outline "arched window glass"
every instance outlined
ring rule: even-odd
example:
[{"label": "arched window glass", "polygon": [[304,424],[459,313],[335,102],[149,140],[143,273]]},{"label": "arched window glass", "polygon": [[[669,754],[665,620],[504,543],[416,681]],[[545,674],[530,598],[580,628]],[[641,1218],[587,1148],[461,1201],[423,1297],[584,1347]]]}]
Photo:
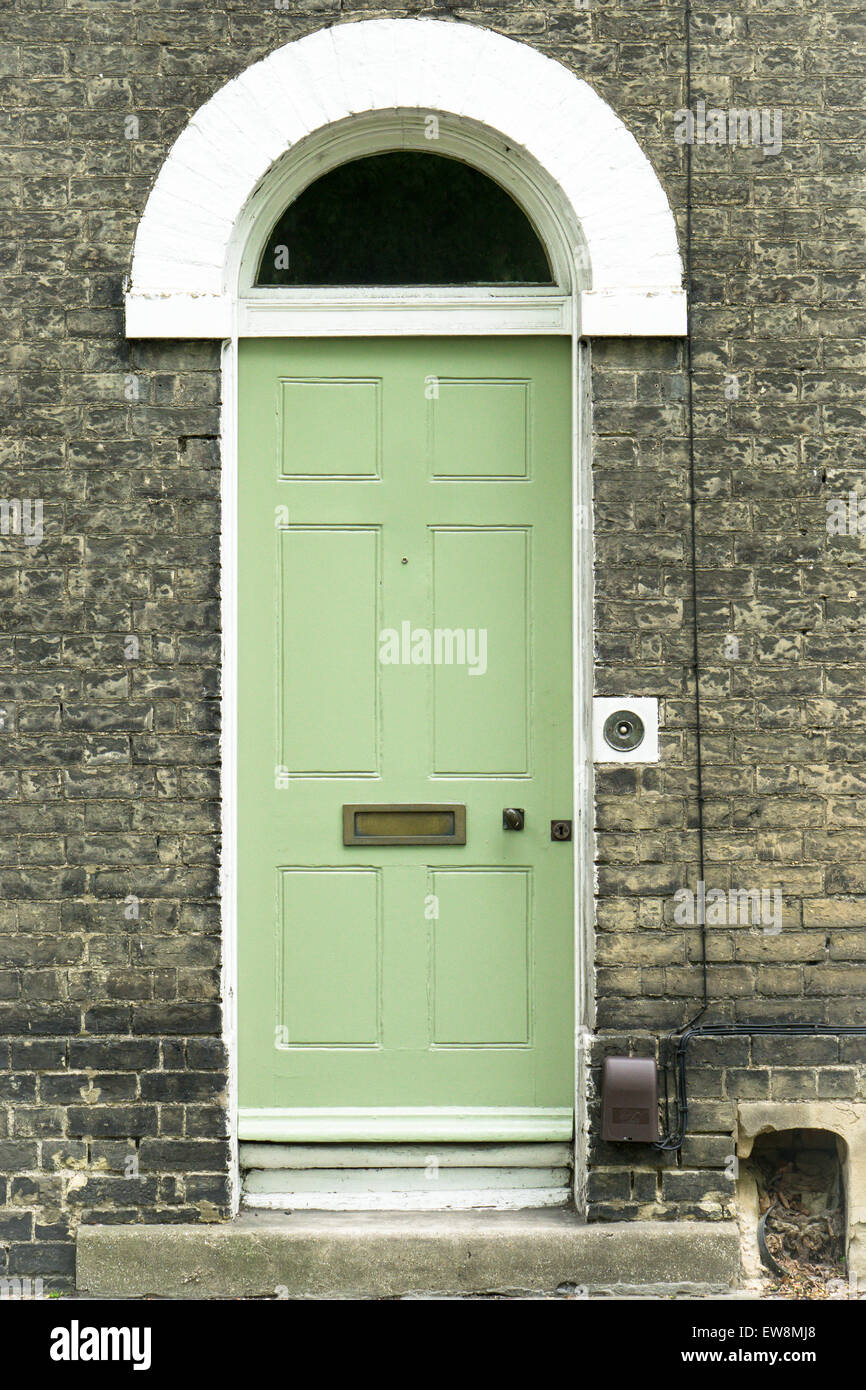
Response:
[{"label": "arched window glass", "polygon": [[256,286],[355,286],[504,284],[551,285],[553,280],[546,252],[525,213],[501,187],[483,173],[458,160],[428,153],[394,152],[365,157],[337,167],[306,188],[279,218],[263,251],[256,279]]}]

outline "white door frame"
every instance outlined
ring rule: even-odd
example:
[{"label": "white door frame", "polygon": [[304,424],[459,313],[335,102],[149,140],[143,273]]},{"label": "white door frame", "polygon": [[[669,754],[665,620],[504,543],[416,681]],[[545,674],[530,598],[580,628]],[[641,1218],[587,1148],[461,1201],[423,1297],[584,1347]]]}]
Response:
[{"label": "white door frame", "polygon": [[[472,25],[428,20],[375,20],[336,26],[287,45],[228,84],[197,113],[168,156],[141,219],[126,304],[128,337],[222,338],[222,355],[222,870],[224,1035],[229,1057],[233,1208],[239,1205],[236,1026],[237,640],[237,347],[239,337],[292,335],[554,333],[571,337],[573,358],[572,440],[574,669],[575,1055],[576,1202],[582,1209],[586,1135],[586,1047],[593,1020],[593,792],[591,732],[593,609],[588,336],[681,336],[685,331],[685,305],[673,217],[655,173],[624,126],[586,83],[528,47]],[[556,289],[515,293],[489,285],[456,292],[254,290],[253,267],[280,211],[314,178],[347,159],[392,148],[430,148],[428,117],[438,119],[437,152],[464,159],[503,185],[525,209],[549,253]]]}]

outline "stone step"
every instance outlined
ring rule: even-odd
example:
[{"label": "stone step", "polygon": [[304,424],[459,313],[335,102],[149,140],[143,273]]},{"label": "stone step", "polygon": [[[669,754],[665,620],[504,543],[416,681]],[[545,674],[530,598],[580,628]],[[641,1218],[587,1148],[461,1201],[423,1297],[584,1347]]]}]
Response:
[{"label": "stone step", "polygon": [[543,1210],[515,1212],[383,1213],[359,1212],[246,1212],[222,1225],[85,1225],[79,1228],[77,1243],[77,1288],[93,1295],[187,1297],[390,1297],[419,1292],[468,1293],[553,1290],[561,1284],[600,1287],[688,1284],[727,1287],[735,1283],[739,1268],[738,1234],[734,1223],[689,1222],[584,1224],[573,1211]]}]

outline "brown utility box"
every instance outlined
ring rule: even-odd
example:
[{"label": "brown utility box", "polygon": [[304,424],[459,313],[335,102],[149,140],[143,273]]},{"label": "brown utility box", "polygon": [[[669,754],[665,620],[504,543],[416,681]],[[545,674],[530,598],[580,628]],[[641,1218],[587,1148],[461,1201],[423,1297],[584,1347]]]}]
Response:
[{"label": "brown utility box", "polygon": [[651,1058],[619,1057],[604,1058],[602,1080],[602,1137],[605,1141],[653,1143],[658,1139],[658,1086],[656,1061]]}]

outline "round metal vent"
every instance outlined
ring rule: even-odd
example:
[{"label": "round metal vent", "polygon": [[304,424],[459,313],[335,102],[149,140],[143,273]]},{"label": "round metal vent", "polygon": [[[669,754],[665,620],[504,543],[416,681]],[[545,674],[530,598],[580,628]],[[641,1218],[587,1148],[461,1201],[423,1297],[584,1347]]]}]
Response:
[{"label": "round metal vent", "polygon": [[618,751],[630,751],[640,746],[645,734],[644,722],[636,712],[626,709],[621,709],[612,712],[605,721],[603,728],[603,736],[608,745]]}]

